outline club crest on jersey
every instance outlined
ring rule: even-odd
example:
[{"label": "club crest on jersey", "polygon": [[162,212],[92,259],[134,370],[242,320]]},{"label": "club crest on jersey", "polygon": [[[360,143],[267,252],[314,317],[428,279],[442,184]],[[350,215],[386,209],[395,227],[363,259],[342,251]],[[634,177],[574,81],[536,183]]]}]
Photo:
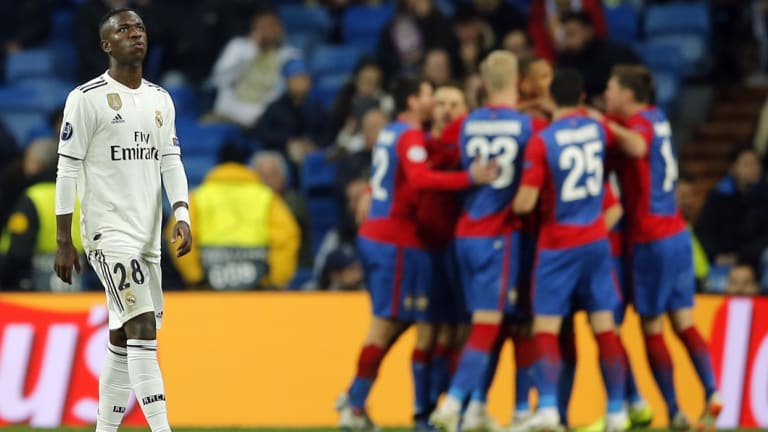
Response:
[{"label": "club crest on jersey", "polygon": [[155,113],[155,118],[156,124],[158,128],[162,127],[163,123],[163,120],[161,112],[158,110],[156,110]]},{"label": "club crest on jersey", "polygon": [[122,105],[122,101],[119,94],[117,93],[109,93],[105,96],[107,97],[108,104],[112,109],[117,111],[121,109]]}]

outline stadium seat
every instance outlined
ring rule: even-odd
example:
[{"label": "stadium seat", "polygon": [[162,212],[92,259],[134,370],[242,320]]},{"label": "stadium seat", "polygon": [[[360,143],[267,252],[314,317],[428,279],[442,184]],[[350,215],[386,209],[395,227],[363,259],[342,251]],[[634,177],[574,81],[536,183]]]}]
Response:
[{"label": "stadium seat", "polygon": [[530,13],[530,8],[533,0],[506,0],[505,2],[513,6],[527,17]]},{"label": "stadium seat", "polygon": [[325,237],[329,231],[338,226],[340,211],[340,202],[337,196],[329,195],[327,196],[311,196],[307,198],[307,206],[311,216],[310,221],[310,235],[312,243],[312,254],[316,255]]},{"label": "stadium seat", "polygon": [[177,117],[196,117],[198,113],[198,106],[197,95],[195,87],[184,85],[173,87],[165,87],[171,96],[174,103]]},{"label": "stadium seat", "polygon": [[343,18],[343,39],[345,43],[354,45],[369,54],[374,53],[377,45],[380,31],[393,15],[394,11],[392,5],[383,5],[379,6],[351,6],[345,10]]},{"label": "stadium seat", "polygon": [[314,274],[312,268],[299,267],[296,271],[292,280],[288,283],[287,288],[289,290],[300,290],[305,283],[310,281]]},{"label": "stadium seat", "polygon": [[332,26],[332,21],[330,16],[326,9],[318,6],[310,7],[298,4],[284,4],[278,7],[278,13],[286,29],[288,34],[295,32],[315,34],[321,40],[325,40]]},{"label": "stadium seat", "polygon": [[316,48],[312,54],[310,61],[310,69],[312,76],[316,79],[326,75],[332,75],[347,74],[351,73],[357,64],[361,56],[360,50],[353,46],[345,46],[323,45]]},{"label": "stadium seat", "polygon": [[675,2],[670,4],[656,5],[648,7],[645,18],[645,33],[646,37],[656,36],[664,34],[697,34],[704,37],[708,37],[711,31],[711,24],[708,6],[705,2]]},{"label": "stadium seat", "polygon": [[55,77],[57,74],[57,66],[55,60],[55,56],[52,50],[47,48],[34,48],[20,51],[9,55],[7,59],[6,68],[6,80],[12,82],[22,78],[41,77]]},{"label": "stadium seat", "polygon": [[215,166],[217,161],[215,157],[202,155],[194,156],[183,154],[182,159],[188,179],[189,187],[193,188],[201,184],[206,174]]},{"label": "stadium seat", "polygon": [[307,196],[318,195],[324,195],[335,188],[336,170],[336,165],[332,162],[328,160],[326,155],[320,151],[315,151],[307,154],[301,166],[300,172],[301,188],[302,192]]},{"label": "stadium seat", "polygon": [[51,41],[62,40],[73,40],[74,36],[74,12],[69,9],[58,9],[53,12],[52,16]]},{"label": "stadium seat", "polygon": [[311,216],[310,223],[310,230],[313,254],[318,250],[326,233],[338,224],[339,212],[339,199],[335,190],[336,165],[328,160],[324,152],[316,151],[308,154],[302,164],[300,170],[301,191],[307,200],[307,205]]},{"label": "stadium seat", "polygon": [[340,74],[321,77],[313,86],[311,93],[312,97],[324,107],[327,109],[331,108],[335,102],[339,92],[350,78],[349,74]]},{"label": "stadium seat", "polygon": [[235,142],[242,145],[244,141],[239,129],[235,126],[230,124],[213,124],[199,125],[191,118],[185,118],[177,121],[176,127],[181,149],[184,156],[203,156],[210,157],[215,159],[222,145],[228,142]]},{"label": "stadium seat", "polygon": [[679,45],[662,41],[651,41],[636,45],[635,50],[638,55],[646,66],[655,71],[662,71],[674,73],[681,76],[685,73],[686,65],[687,64]]},{"label": "stadium seat", "polygon": [[7,111],[5,112],[0,112],[0,117],[5,125],[16,141],[18,146],[24,148],[28,145],[32,136],[32,132],[39,129],[47,126],[48,120],[46,113],[35,111]]},{"label": "stadium seat", "polygon": [[664,71],[653,71],[655,86],[655,103],[670,115],[674,112],[676,98],[680,89],[680,79],[678,75]]},{"label": "stadium seat", "polygon": [[706,56],[708,43],[706,39],[694,34],[683,34],[673,35],[668,35],[654,36],[650,41],[654,43],[674,45],[678,47],[680,54],[680,58],[684,63],[684,68],[686,75],[695,75],[706,71]]},{"label": "stadium seat", "polygon": [[285,35],[285,41],[287,45],[291,46],[300,50],[306,55],[312,52],[314,48],[317,43],[323,41],[318,41],[317,35],[310,32],[292,32]]},{"label": "stadium seat", "polygon": [[613,7],[605,7],[605,13],[608,30],[608,37],[612,40],[623,43],[631,44],[637,41],[639,34],[639,18],[634,8],[626,5],[621,5]]}]

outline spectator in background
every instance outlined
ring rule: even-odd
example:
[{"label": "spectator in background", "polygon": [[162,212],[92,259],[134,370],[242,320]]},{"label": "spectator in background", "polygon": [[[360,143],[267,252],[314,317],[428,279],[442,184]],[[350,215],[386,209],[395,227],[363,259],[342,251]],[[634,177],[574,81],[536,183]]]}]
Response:
[{"label": "spectator in background", "polygon": [[313,101],[309,97],[312,81],[304,61],[299,59],[290,59],[282,67],[282,76],[285,83],[285,92],[276,100],[270,104],[258,121],[253,132],[254,137],[261,142],[263,149],[279,151],[288,157],[292,162],[300,163],[306,153],[319,147],[324,147],[328,145],[327,117],[322,106]]},{"label": "spectator in background", "polygon": [[[372,108],[379,108],[388,113],[392,111],[392,100],[384,91],[382,87],[382,72],[375,60],[363,58],[356,66],[351,78],[343,87],[339,93],[333,107],[330,121],[332,135],[336,137],[336,143],[339,147],[347,148],[352,137],[360,132],[363,115]],[[347,149],[354,152],[354,149]]]},{"label": "spectator in background", "polygon": [[363,289],[364,276],[362,266],[354,248],[346,246],[337,249],[329,254],[323,267],[318,285],[320,290],[337,291],[350,291]]},{"label": "spectator in background", "polygon": [[428,80],[437,86],[445,83],[451,80],[454,75],[451,64],[449,52],[442,48],[435,48],[430,50],[425,54],[421,64],[421,75]]},{"label": "spectator in background", "polygon": [[[234,143],[226,143],[219,152],[219,163],[206,176],[202,184],[190,194],[190,218],[195,235],[191,252],[181,258],[172,257],[183,280],[189,286],[208,286],[217,290],[280,289],[285,287],[292,278],[296,269],[300,244],[299,226],[282,199],[260,180],[258,176],[244,163],[248,153]],[[170,238],[171,229],[165,231]]]},{"label": "spectator in background", "polygon": [[22,1],[0,1],[0,41],[4,47],[0,58],[0,67],[5,71],[5,60],[7,56],[22,50],[39,46],[48,41],[51,28],[51,15],[48,2],[44,0],[26,0]]},{"label": "spectator in background", "polygon": [[745,147],[736,150],[732,155],[730,173],[718,183],[708,196],[696,224],[696,232],[710,260],[718,265],[727,266],[742,262],[758,268],[760,256],[768,243],[768,184],[763,174],[763,170],[756,153],[752,148]]},{"label": "spectator in background", "polygon": [[552,62],[556,61],[556,53],[562,50],[569,37],[565,28],[566,24],[563,17],[576,13],[581,13],[588,17],[597,39],[605,39],[607,35],[607,26],[602,5],[600,0],[534,0],[531,6],[528,23],[528,31],[534,42],[536,54]]},{"label": "spectator in background", "polygon": [[489,24],[481,17],[472,5],[459,5],[455,12],[453,20],[453,30],[458,42],[458,58],[460,62],[460,74],[457,75],[465,76],[477,73],[480,61],[495,45],[493,30]]},{"label": "spectator in background", "polygon": [[515,29],[505,34],[500,41],[499,48],[509,51],[516,55],[518,59],[525,59],[534,55],[531,40],[525,30]]},{"label": "spectator in background", "polygon": [[519,85],[519,96],[518,109],[530,115],[549,120],[554,113],[555,107],[550,91],[550,85],[554,76],[554,72],[552,67],[547,60],[537,57],[527,57],[519,60],[519,71],[521,78]]},{"label": "spectator in background", "polygon": [[276,11],[272,9],[263,9],[255,14],[252,20],[250,34],[246,36],[235,37],[228,43],[214,65],[211,80],[216,87],[218,92],[214,104],[214,119],[222,119],[234,122],[244,128],[252,128],[270,103],[279,98],[283,91],[284,84],[281,74],[281,69],[288,60],[301,58],[301,52],[295,48],[284,45],[283,40],[284,29]]},{"label": "spectator in background", "polygon": [[260,151],[251,158],[250,166],[256,173],[262,182],[273,190],[277,194],[281,197],[297,222],[301,231],[301,242],[299,250],[298,265],[303,268],[311,268],[313,262],[310,226],[310,216],[308,207],[305,199],[299,191],[288,187],[288,164],[281,153],[274,151]]},{"label": "spectator in background", "polygon": [[600,38],[590,15],[585,12],[574,12],[564,16],[561,21],[564,38],[556,61],[557,67],[569,67],[577,69],[585,79],[585,89],[589,103],[598,106],[602,106],[601,102],[603,93],[614,66],[618,64],[637,64],[641,62],[632,49],[626,46]]},{"label": "spectator in background", "polygon": [[336,173],[337,177],[336,181],[340,191],[343,190],[350,181],[359,178],[366,178],[369,176],[372,159],[372,150],[378,138],[379,133],[386,125],[390,120],[383,111],[377,108],[368,111],[363,118],[361,131],[352,138],[346,152],[339,156]]},{"label": "spectator in background", "polygon": [[455,52],[450,51],[457,45],[451,29],[450,22],[433,4],[431,0],[397,0],[394,17],[382,28],[377,49],[379,63],[384,73],[385,81],[389,81],[397,75],[405,73],[414,73],[418,72],[419,63],[428,50],[434,48],[443,48],[452,53],[452,58],[456,61]]},{"label": "spectator in background", "polygon": [[[29,145],[24,153],[23,170],[28,186],[12,208],[12,213],[0,239],[0,290],[51,291],[79,291],[81,287],[79,274],[73,274],[72,285],[63,282],[56,276],[53,265],[56,252],[56,217],[54,212],[57,153],[57,141],[51,138],[39,138]],[[78,251],[83,252],[80,244],[79,223],[73,225],[73,243]],[[79,220],[79,206],[76,206],[73,220]]]},{"label": "spectator in background", "polygon": [[520,29],[524,30],[526,26],[526,17],[515,7],[502,0],[474,0],[473,5],[477,15],[490,26],[494,37],[494,41],[498,41],[511,31]]},{"label": "spectator in background", "polygon": [[758,286],[755,271],[753,267],[747,264],[740,264],[733,265],[728,275],[727,284],[724,292],[729,295],[746,296],[752,296],[758,294]]},{"label": "spectator in background", "polygon": [[4,226],[10,213],[12,205],[13,205],[25,186],[23,182],[22,164],[21,153],[16,143],[14,138],[10,133],[2,120],[0,120],[0,226]]},{"label": "spectator in background", "polygon": [[697,280],[697,290],[701,291],[710,269],[709,261],[705,252],[693,227],[698,212],[694,178],[686,173],[680,173],[676,187],[676,195],[678,203],[678,207],[686,223],[691,236],[694,268],[694,273]]}]

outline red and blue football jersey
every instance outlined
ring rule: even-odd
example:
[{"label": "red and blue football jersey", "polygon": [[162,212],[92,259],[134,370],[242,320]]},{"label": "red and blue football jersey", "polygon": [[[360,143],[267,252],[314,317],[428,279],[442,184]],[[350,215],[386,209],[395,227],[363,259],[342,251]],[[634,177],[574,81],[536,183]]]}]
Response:
[{"label": "red and blue football jersey", "polygon": [[460,190],[471,186],[470,176],[466,171],[440,172],[430,169],[424,131],[408,122],[398,120],[390,124],[381,131],[373,150],[373,165],[370,179],[371,203],[368,215],[359,230],[359,234],[369,239],[390,244],[413,247],[424,247],[424,243],[417,231],[417,214],[422,191],[427,189],[442,190]]},{"label": "red and blue football jersey", "polygon": [[466,118],[462,127],[459,142],[462,168],[467,169],[477,157],[484,161],[492,159],[497,162],[501,170],[499,177],[491,184],[473,188],[464,194],[462,214],[456,229],[456,237],[493,236],[509,233],[518,228],[520,223],[511,210],[510,205],[519,185],[523,153],[526,145],[535,132],[544,128],[547,123],[543,120],[534,118],[508,107],[487,106],[473,111]]},{"label": "red and blue football jersey", "polygon": [[634,243],[646,243],[672,236],[685,229],[685,223],[677,207],[675,188],[678,176],[677,160],[672,141],[670,124],[665,114],[657,108],[649,107],[624,121],[626,126],[642,135],[647,143],[647,152],[643,158],[632,158],[627,156],[620,158],[617,173],[619,177],[625,211],[629,242]]},{"label": "red and blue football jersey", "polygon": [[558,249],[575,247],[608,237],[603,215],[604,189],[604,161],[607,145],[612,139],[607,129],[595,120],[580,113],[561,117],[540,133],[536,134],[527,146],[525,154],[525,168],[522,178],[523,185],[540,189],[539,203],[541,215],[541,225],[538,242],[539,248]]}]

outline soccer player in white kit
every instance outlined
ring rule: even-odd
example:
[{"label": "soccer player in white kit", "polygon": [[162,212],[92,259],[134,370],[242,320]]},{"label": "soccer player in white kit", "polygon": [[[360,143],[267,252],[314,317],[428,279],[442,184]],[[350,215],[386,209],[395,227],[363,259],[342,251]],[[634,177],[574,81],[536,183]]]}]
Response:
[{"label": "soccer player in white kit", "polygon": [[78,272],[80,265],[71,238],[72,216],[76,193],[81,201],[81,233],[83,247],[106,292],[109,315],[109,345],[99,384],[99,399],[96,430],[100,432],[116,432],[125,413],[129,394],[133,390],[152,431],[170,431],[167,415],[163,380],[157,359],[156,329],[160,327],[163,311],[160,264],[160,252],[163,186],[175,212],[174,242],[179,241],[177,255],[181,256],[189,252],[191,245],[188,204],[188,187],[175,132],[175,109],[171,98],[166,91],[142,78],[142,63],[147,50],[146,30],[140,15],[129,9],[116,9],[105,15],[100,24],[101,49],[109,56],[109,71],[71,91],[66,102],[59,146],[59,158],[56,188],[57,242],[55,272],[65,282],[70,283],[73,265]]}]

